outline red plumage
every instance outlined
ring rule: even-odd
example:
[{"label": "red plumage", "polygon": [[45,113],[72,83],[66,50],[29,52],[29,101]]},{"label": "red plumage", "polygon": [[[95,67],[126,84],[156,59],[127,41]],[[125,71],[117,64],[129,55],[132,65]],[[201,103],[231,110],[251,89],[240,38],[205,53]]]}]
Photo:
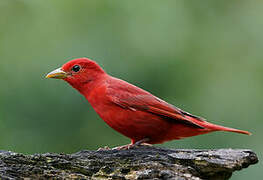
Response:
[{"label": "red plumage", "polygon": [[[215,131],[227,131],[245,134],[250,134],[249,132],[221,126],[210,123],[201,118],[186,112],[158,98],[146,91],[129,83],[111,76],[106,73],[97,63],[86,58],[82,58],[78,59],[72,60],[62,66],[61,70],[65,73],[62,77],[54,73],[50,73],[47,77],[63,79],[85,96],[91,105],[103,120],[111,127],[120,133],[128,137],[132,140],[132,144],[144,139],[147,139],[147,143],[152,144],[162,143],[166,141],[188,137],[207,133]],[[78,68],[77,72],[74,68]]]}]

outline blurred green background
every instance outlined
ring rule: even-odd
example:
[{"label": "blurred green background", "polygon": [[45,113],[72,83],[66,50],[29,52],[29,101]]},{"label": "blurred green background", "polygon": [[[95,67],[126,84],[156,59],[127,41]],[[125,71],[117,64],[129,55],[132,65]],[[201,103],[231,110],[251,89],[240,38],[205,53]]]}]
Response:
[{"label": "blurred green background", "polygon": [[[53,152],[63,152],[70,153],[85,149],[95,149],[107,145],[111,147],[129,143],[129,140],[108,127],[98,116],[86,100],[76,91],[63,81],[44,79],[45,74],[60,66],[72,58],[87,57],[95,60],[110,74],[130,82],[151,92],[157,96],[187,111],[204,117],[212,122],[223,125],[251,131],[254,136],[248,136],[231,133],[219,132],[166,143],[160,146],[179,148],[246,148],[253,149],[262,158],[263,141],[263,126],[262,115],[263,99],[262,95],[263,89],[263,1],[198,0],[186,1],[165,1],[117,0],[113,1],[103,0],[98,1],[74,0],[0,0],[0,149],[26,153]],[[262,172],[262,163],[232,175],[232,179],[258,179]]]}]

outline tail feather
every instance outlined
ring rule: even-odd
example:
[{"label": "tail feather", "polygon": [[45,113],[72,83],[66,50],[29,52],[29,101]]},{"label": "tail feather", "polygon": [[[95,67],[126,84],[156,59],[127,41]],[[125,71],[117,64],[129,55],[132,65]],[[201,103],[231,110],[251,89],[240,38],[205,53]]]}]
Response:
[{"label": "tail feather", "polygon": [[210,123],[206,121],[205,120],[201,121],[200,120],[195,118],[196,117],[192,117],[188,115],[187,114],[187,118],[192,120],[194,122],[208,130],[217,131],[225,131],[239,133],[248,135],[252,135],[253,134],[247,131],[231,128],[218,125]]},{"label": "tail feather", "polygon": [[226,131],[231,132],[244,134],[248,135],[252,135],[253,134],[247,131],[236,129],[222,126],[206,122],[207,123],[203,124],[203,126],[209,129],[216,131]]},{"label": "tail feather", "polygon": [[220,131],[225,131],[239,133],[248,135],[252,135],[253,134],[247,131],[236,129],[222,126],[218,125],[216,125],[212,124],[211,127],[212,129]]}]

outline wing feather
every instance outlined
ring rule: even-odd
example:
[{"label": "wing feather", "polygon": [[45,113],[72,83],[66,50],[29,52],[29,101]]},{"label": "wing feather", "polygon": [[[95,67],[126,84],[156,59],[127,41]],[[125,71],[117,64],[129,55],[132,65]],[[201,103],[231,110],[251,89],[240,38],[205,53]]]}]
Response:
[{"label": "wing feather", "polygon": [[[180,109],[154,96],[148,92],[141,89],[135,86],[131,85],[127,83],[125,86],[121,86],[120,85],[118,89],[115,88],[119,86],[114,86],[114,90],[110,85],[107,89],[107,94],[111,101],[115,104],[125,109],[145,111],[156,115],[159,116],[166,117],[163,119],[170,119],[168,120],[175,123],[178,122],[182,123],[198,128],[204,128],[197,122],[200,121],[204,121],[202,118],[195,116]],[[194,123],[192,119],[196,120]]]}]

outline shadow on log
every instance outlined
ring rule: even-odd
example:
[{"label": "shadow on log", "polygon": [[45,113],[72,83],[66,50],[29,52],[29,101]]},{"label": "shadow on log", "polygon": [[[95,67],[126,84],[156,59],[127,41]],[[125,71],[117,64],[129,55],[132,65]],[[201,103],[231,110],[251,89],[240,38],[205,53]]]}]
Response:
[{"label": "shadow on log", "polygon": [[216,179],[229,179],[234,171],[240,170],[258,162],[256,154],[250,150],[228,149],[207,150],[177,149],[170,149],[151,147],[140,147],[135,149],[125,150],[89,151],[85,150],[72,154],[61,154],[51,153],[30,155],[26,155],[5,151],[0,151],[0,179],[16,179],[20,178],[39,179],[48,179],[52,178],[57,179],[178,179],[182,180]]}]

